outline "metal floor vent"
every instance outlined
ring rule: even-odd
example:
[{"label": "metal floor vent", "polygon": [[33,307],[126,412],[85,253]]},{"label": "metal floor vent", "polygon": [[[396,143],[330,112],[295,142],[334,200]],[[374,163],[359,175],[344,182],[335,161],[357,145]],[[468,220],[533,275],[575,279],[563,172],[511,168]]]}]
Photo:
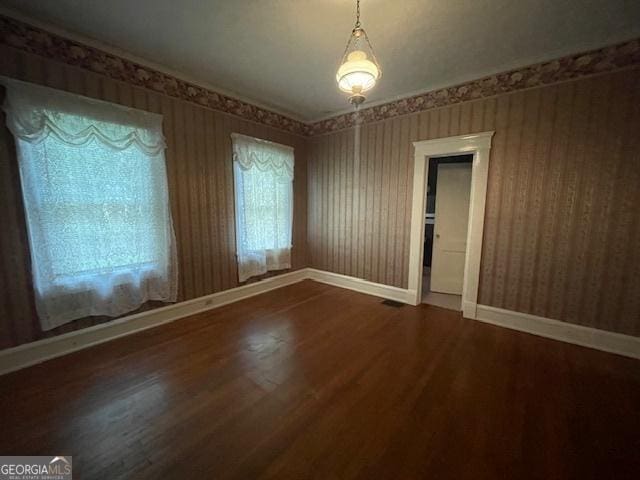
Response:
[{"label": "metal floor vent", "polygon": [[404,303],[388,299],[386,299],[381,302],[381,303],[387,306],[393,307],[395,308],[399,308],[405,305],[404,304]]}]

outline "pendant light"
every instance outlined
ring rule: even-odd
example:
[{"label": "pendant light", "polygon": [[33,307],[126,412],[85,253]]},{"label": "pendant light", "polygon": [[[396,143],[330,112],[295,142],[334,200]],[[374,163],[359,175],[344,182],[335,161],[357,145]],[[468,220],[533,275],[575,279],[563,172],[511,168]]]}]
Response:
[{"label": "pendant light", "polygon": [[349,100],[357,109],[365,100],[364,93],[372,89],[381,76],[382,72],[367,35],[360,22],[360,0],[357,0],[356,11],[356,22],[347,43],[336,77],[340,90],[350,94]]}]

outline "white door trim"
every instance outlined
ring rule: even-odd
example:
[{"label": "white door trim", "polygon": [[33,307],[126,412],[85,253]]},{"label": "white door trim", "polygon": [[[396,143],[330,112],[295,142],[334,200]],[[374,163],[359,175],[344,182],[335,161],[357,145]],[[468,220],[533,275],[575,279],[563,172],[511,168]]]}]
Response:
[{"label": "white door trim", "polygon": [[408,291],[413,298],[412,305],[419,305],[421,301],[423,250],[424,250],[424,225],[429,158],[460,154],[473,154],[469,218],[462,298],[463,315],[468,318],[476,318],[482,244],[489,161],[493,131],[414,142],[414,168],[410,239]]}]

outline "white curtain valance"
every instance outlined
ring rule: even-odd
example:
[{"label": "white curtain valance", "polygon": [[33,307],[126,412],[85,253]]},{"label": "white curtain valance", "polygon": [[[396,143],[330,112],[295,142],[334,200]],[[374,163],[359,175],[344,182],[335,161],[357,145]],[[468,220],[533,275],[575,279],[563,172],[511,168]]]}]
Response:
[{"label": "white curtain valance", "polygon": [[4,109],[7,113],[7,127],[17,139],[32,143],[39,143],[51,135],[68,146],[83,146],[96,139],[113,150],[124,150],[133,145],[149,155],[156,155],[165,149],[165,143],[162,131],[162,117],[156,114],[126,107],[5,77],[0,77],[0,82],[7,90]]},{"label": "white curtain valance", "polygon": [[248,170],[254,167],[263,172],[270,170],[278,176],[288,180],[293,180],[294,164],[293,147],[255,138],[233,132],[231,135],[233,142],[233,160],[244,170]]},{"label": "white curtain valance", "polygon": [[118,316],[136,309],[149,300],[175,302],[177,297],[177,266],[176,246],[169,201],[161,116],[1,77],[0,83],[6,87],[6,100],[4,104],[8,126],[14,135],[29,239],[35,303],[42,329],[46,331],[76,319],[94,315]]},{"label": "white curtain valance", "polygon": [[270,270],[278,270],[291,268],[293,201],[294,150],[290,147],[238,134],[232,134],[233,152],[237,258],[239,280],[242,282],[253,276],[263,274]]}]

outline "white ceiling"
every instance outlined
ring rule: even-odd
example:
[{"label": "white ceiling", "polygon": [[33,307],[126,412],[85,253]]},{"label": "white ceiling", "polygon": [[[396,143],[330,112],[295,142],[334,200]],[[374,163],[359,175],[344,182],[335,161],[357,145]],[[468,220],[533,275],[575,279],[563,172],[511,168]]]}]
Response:
[{"label": "white ceiling", "polygon": [[[317,120],[349,109],[345,97],[337,88],[334,74],[354,21],[355,0],[0,0],[0,4],[32,18],[90,38],[182,73],[191,79],[304,120]],[[379,84],[369,96],[369,104],[446,86],[513,68],[634,38],[640,37],[640,0],[361,0],[362,20],[379,58],[384,74]]]}]

